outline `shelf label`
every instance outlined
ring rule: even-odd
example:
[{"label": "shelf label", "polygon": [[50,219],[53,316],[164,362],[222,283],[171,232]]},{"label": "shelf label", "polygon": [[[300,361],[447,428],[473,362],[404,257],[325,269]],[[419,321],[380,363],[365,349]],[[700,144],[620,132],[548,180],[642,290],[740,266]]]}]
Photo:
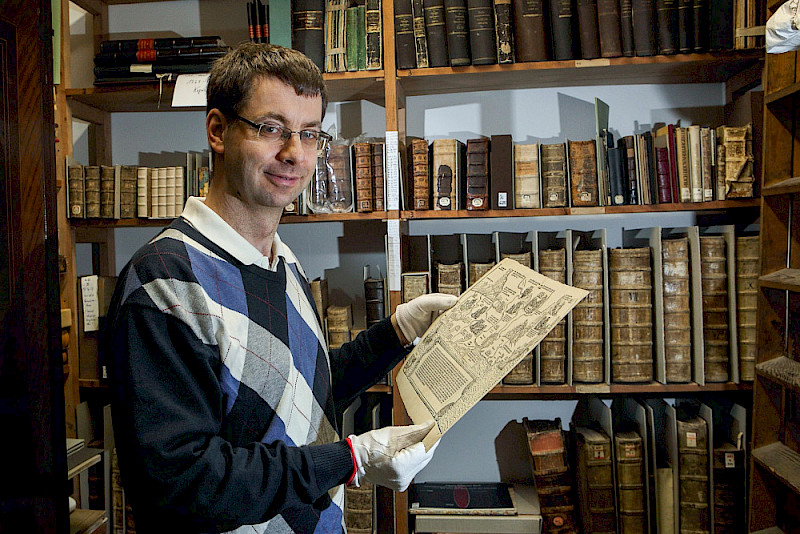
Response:
[{"label": "shelf label", "polygon": [[98,275],[89,275],[80,278],[81,295],[83,310],[84,332],[97,331],[99,328],[99,309],[98,286]]},{"label": "shelf label", "polygon": [[206,91],[209,73],[200,73],[198,74],[182,74],[177,77],[173,94],[172,107],[205,107],[207,103]]},{"label": "shelf label", "polygon": [[399,220],[390,218],[387,222],[387,269],[388,287],[389,291],[401,291],[401,277],[400,238]]},{"label": "shelf label", "polygon": [[386,181],[385,187],[386,195],[386,210],[400,210],[400,176],[398,131],[386,131],[385,140],[385,149],[386,169],[385,173]]}]

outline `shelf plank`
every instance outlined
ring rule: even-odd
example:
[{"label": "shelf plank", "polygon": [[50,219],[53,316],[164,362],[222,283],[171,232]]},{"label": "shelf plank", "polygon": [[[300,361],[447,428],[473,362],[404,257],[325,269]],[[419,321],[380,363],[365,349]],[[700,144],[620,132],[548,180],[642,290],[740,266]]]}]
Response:
[{"label": "shelf plank", "polygon": [[90,534],[96,531],[102,524],[106,523],[107,519],[103,510],[75,509],[70,515],[70,534]]},{"label": "shelf plank", "polygon": [[71,479],[83,471],[96,464],[102,460],[103,449],[88,447],[84,447],[67,456],[68,474],[68,479]]},{"label": "shelf plank", "polygon": [[782,530],[778,527],[768,527],[770,528],[760,530],[752,533],[753,534],[784,534]]},{"label": "shelf plank", "polygon": [[752,455],[755,462],[764,468],[796,494],[800,496],[800,454],[789,448],[780,442],[776,442],[753,450]]},{"label": "shelf plank", "polygon": [[761,192],[762,196],[769,196],[800,193],[800,177],[794,177],[763,187]]},{"label": "shelf plank", "polygon": [[759,286],[775,289],[784,290],[794,292],[800,292],[800,269],[785,268],[759,277]]},{"label": "shelf plank", "polygon": [[800,83],[794,83],[775,91],[764,95],[764,101],[767,106],[782,105],[782,101],[797,96],[800,91]]},{"label": "shelf plank", "polygon": [[490,400],[543,398],[577,398],[584,394],[611,395],[627,395],[631,394],[644,395],[693,394],[708,392],[740,392],[752,391],[752,383],[710,383],[703,386],[696,383],[676,384],[663,384],[654,382],[646,384],[575,384],[571,386],[567,385],[497,385],[488,393],[486,398]]},{"label": "shelf plank", "polygon": [[756,365],[756,371],[758,375],[796,391],[800,391],[800,363],[785,356],[781,356],[760,363]]}]

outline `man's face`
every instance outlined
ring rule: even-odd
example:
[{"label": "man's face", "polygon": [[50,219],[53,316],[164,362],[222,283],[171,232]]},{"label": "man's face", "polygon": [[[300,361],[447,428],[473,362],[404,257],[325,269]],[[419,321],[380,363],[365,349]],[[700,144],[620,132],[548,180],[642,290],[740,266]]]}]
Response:
[{"label": "man's face", "polygon": [[[315,169],[317,154],[316,147],[307,147],[301,142],[298,134],[293,133],[287,141],[265,139],[258,137],[256,129],[242,121],[236,120],[229,124],[225,137],[225,172],[228,192],[252,207],[277,208],[281,210],[298,197],[306,186]],[[242,117],[258,124],[264,123],[289,128],[295,131],[307,129],[321,129],[321,96],[309,97],[297,95],[292,87],[272,77],[264,76],[256,79],[240,112]]]}]

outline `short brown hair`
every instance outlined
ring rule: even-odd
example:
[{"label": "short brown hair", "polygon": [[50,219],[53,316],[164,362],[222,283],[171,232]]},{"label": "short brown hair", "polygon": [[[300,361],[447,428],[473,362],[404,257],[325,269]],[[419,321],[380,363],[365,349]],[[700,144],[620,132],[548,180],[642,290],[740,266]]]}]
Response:
[{"label": "short brown hair", "polygon": [[255,79],[260,76],[271,76],[294,88],[297,95],[310,97],[321,96],[322,104],[322,115],[324,119],[327,103],[327,94],[321,71],[310,59],[299,51],[275,45],[248,42],[238,46],[214,63],[210,72],[207,88],[207,113],[215,108],[227,115],[238,114],[244,101],[247,97]]}]

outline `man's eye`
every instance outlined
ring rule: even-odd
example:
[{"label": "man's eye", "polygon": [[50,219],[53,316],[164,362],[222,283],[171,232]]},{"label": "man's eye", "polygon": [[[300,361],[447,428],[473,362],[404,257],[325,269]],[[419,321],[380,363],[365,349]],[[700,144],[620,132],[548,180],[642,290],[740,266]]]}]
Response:
[{"label": "man's eye", "polygon": [[261,130],[262,134],[271,135],[273,135],[280,134],[281,130],[279,126],[267,124],[263,124],[261,128]]},{"label": "man's eye", "polygon": [[304,130],[300,132],[301,139],[308,140],[315,140],[318,138],[319,134],[318,132],[310,130]]}]

